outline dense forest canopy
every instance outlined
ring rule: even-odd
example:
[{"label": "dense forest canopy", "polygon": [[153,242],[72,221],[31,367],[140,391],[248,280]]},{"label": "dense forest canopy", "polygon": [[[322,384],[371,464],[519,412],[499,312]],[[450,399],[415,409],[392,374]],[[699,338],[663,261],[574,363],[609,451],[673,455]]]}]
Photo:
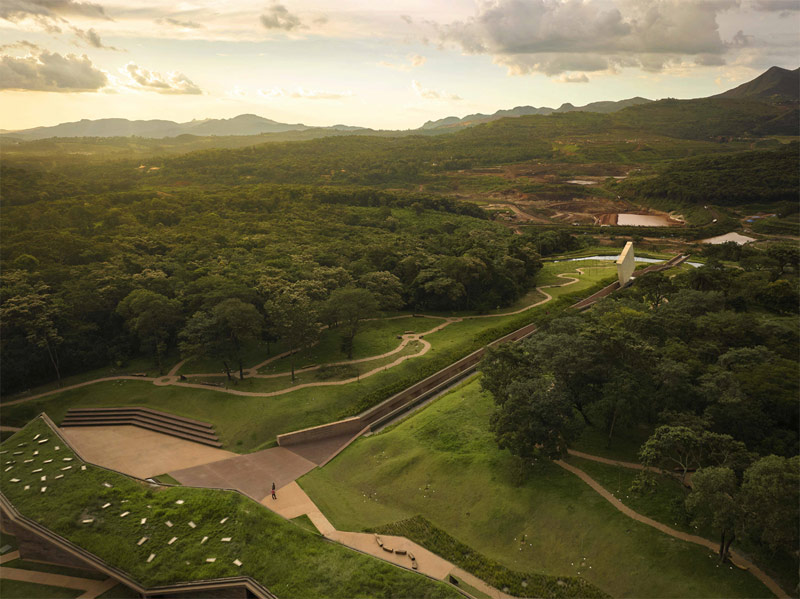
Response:
[{"label": "dense forest canopy", "polygon": [[[216,305],[233,297],[255,308],[264,319],[262,334],[268,338],[278,327],[264,306],[288,289],[321,304],[338,288],[367,288],[386,309],[484,310],[512,302],[532,286],[540,265],[535,238],[513,235],[507,229],[486,219],[485,213],[476,206],[421,194],[274,185],[254,185],[240,188],[187,186],[165,192],[149,188],[106,194],[79,194],[54,201],[42,199],[3,208],[2,383],[5,392],[53,375],[55,359],[64,373],[125,359],[141,349],[160,355],[159,345],[173,347],[177,333],[196,312],[212,313]],[[152,307],[149,312],[172,315],[162,327],[170,334],[155,340],[138,321]],[[26,170],[11,171],[3,186],[15,197],[24,197]],[[147,290],[159,297],[129,299],[121,310],[122,301],[138,290]],[[35,174],[46,181],[48,174]]]}]

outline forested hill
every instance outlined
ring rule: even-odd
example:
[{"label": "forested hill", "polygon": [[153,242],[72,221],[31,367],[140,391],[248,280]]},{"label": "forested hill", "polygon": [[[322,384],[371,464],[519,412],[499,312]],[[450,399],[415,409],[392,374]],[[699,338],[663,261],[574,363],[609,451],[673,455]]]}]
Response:
[{"label": "forested hill", "polygon": [[734,206],[744,204],[773,204],[777,202],[797,203],[800,192],[797,169],[800,159],[800,144],[793,142],[773,151],[750,151],[721,156],[704,156],[671,162],[658,175],[641,179],[634,179],[621,183],[619,187],[625,195],[685,202]]}]

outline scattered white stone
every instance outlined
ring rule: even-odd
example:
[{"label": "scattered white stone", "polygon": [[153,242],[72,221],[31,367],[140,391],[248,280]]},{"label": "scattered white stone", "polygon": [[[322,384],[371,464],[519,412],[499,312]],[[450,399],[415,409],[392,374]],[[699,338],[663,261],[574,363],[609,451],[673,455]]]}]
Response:
[{"label": "scattered white stone", "polygon": [[200,543],[201,544],[205,543],[208,539],[210,537],[204,536]]},{"label": "scattered white stone", "polygon": [[14,478],[10,479],[10,482],[15,483],[21,482],[20,481],[20,479]]},{"label": "scattered white stone", "polygon": [[184,504],[184,500],[180,499],[175,502],[177,505],[181,505]]},{"label": "scattered white stone", "polygon": [[104,482],[103,485],[104,486],[108,488],[112,488],[114,487],[110,484],[106,482]]},{"label": "scattered white stone", "polygon": [[54,449],[57,451],[60,450],[60,446],[56,445]]},{"label": "scattered white stone", "polygon": [[142,537],[137,543],[138,546],[140,546],[148,540],[150,538],[145,536],[146,537]]},{"label": "scattered white stone", "polygon": [[226,517],[221,520],[220,519],[220,524],[224,524],[229,518],[230,517]]},{"label": "scattered white stone", "polygon": [[147,519],[148,518],[142,518],[140,522],[141,525],[144,525],[146,523]]},{"label": "scattered white stone", "polygon": [[34,451],[32,455],[34,456],[38,456],[39,454],[38,450],[37,450],[35,451]]},{"label": "scattered white stone", "polygon": [[42,482],[46,481],[47,478],[46,475],[44,475],[40,477],[40,481]]},{"label": "scattered white stone", "polygon": [[24,453],[25,452],[20,451],[16,451],[12,454],[15,455],[20,455]]},{"label": "scattered white stone", "polygon": [[39,440],[38,443],[41,444],[45,443],[49,441],[49,439],[42,439],[44,440]]},{"label": "scattered white stone", "polygon": [[221,542],[229,542],[231,541],[231,537],[225,537],[221,539]]},{"label": "scattered white stone", "polygon": [[240,567],[242,566],[242,562],[238,559],[236,559],[232,562],[238,567]]},{"label": "scattered white stone", "polygon": [[81,468],[82,471],[85,471],[86,470],[86,466],[84,465],[82,465]]},{"label": "scattered white stone", "polygon": [[31,472],[33,473],[37,473],[42,471],[43,469],[41,468],[37,468],[39,469],[35,469]]},{"label": "scattered white stone", "polygon": [[102,506],[101,505],[101,509],[105,509],[111,505],[111,503],[107,503]]},{"label": "scattered white stone", "polygon": [[44,486],[42,487],[41,488],[41,493],[43,493],[48,489],[46,488],[48,487]]},{"label": "scattered white stone", "polygon": [[166,526],[171,527],[173,527],[173,523],[171,521],[167,521],[165,522]]},{"label": "scattered white stone", "polygon": [[41,435],[42,434],[36,434],[38,435],[34,436],[33,440],[37,440]]},{"label": "scattered white stone", "polygon": [[44,463],[45,464],[53,462],[53,459],[47,459],[49,460],[44,460],[43,464]]},{"label": "scattered white stone", "polygon": [[33,459],[28,459],[24,460],[24,463],[30,463],[34,461]]},{"label": "scattered white stone", "polygon": [[64,471],[68,470],[72,468],[72,466],[67,466],[60,469],[63,471]]},{"label": "scattered white stone", "polygon": [[74,459],[71,457],[66,457],[61,460],[65,461],[71,461]]},{"label": "scattered white stone", "polygon": [[18,447],[26,446],[25,445],[27,444],[24,442],[20,443],[19,442]]},{"label": "scattered white stone", "polygon": [[127,500],[122,500],[121,503],[127,503],[130,501],[126,499]]},{"label": "scattered white stone", "polygon": [[126,517],[130,512],[128,511],[126,511],[121,514],[120,513],[120,517]]},{"label": "scattered white stone", "polygon": [[170,545],[174,543],[177,539],[177,537],[172,537],[168,542],[167,544]]},{"label": "scattered white stone", "polygon": [[188,524],[192,529],[196,528],[196,524],[192,521],[191,520]]},{"label": "scattered white stone", "polygon": [[13,464],[12,466],[7,466],[9,467],[5,468],[5,472],[7,472],[14,468]]},{"label": "scattered white stone", "polygon": [[25,485],[24,490],[28,490],[30,489],[30,485]]},{"label": "scattered white stone", "polygon": [[0,454],[4,454],[8,452],[8,450],[2,450],[1,449]]},{"label": "scattered white stone", "polygon": [[63,478],[65,476],[62,474],[60,474],[58,475],[53,478],[58,479]]},{"label": "scattered white stone", "polygon": [[81,521],[85,524],[88,524],[93,522],[93,519],[85,519]]},{"label": "scattered white stone", "polygon": [[156,554],[153,553],[152,552],[146,561],[148,563],[153,562],[151,561],[155,558]]},{"label": "scattered white stone", "polygon": [[207,558],[206,561],[208,563],[212,563],[216,561],[216,558]]},{"label": "scattered white stone", "polygon": [[16,462],[16,460],[10,460],[5,462],[6,465],[11,464],[17,463]]}]

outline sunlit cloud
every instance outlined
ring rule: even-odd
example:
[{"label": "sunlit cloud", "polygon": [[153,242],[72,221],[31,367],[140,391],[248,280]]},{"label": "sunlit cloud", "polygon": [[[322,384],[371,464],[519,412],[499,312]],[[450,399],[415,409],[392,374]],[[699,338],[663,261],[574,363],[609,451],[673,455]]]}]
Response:
[{"label": "sunlit cloud", "polygon": [[61,55],[55,52],[42,51],[35,55],[17,57],[6,55],[0,56],[0,90],[20,90],[50,92],[77,92],[96,91],[107,85],[108,79],[105,73],[94,66],[91,60],[85,55],[79,56],[72,54]]},{"label": "sunlit cloud", "polygon": [[423,87],[418,81],[414,80],[412,83],[412,88],[417,95],[421,98],[429,100],[442,100],[459,101],[463,99],[460,96],[444,91],[426,88]]},{"label": "sunlit cloud", "polygon": [[130,61],[121,72],[128,77],[127,86],[138,91],[149,91],[164,94],[181,94],[198,95],[204,92],[184,74],[177,72],[168,72],[164,74],[146,69]]},{"label": "sunlit cloud", "polygon": [[427,58],[418,54],[410,54],[407,58],[408,62],[404,63],[394,63],[383,61],[378,62],[379,66],[405,72],[409,71],[415,68],[420,67],[426,63]]}]

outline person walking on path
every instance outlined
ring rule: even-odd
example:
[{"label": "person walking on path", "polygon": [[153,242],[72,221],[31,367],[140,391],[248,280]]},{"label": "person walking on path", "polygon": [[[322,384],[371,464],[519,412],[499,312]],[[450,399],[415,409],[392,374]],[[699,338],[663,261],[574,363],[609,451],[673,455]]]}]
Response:
[{"label": "person walking on path", "polygon": [[276,492],[276,487],[274,481],[272,484],[272,499],[275,500],[277,499]]}]

